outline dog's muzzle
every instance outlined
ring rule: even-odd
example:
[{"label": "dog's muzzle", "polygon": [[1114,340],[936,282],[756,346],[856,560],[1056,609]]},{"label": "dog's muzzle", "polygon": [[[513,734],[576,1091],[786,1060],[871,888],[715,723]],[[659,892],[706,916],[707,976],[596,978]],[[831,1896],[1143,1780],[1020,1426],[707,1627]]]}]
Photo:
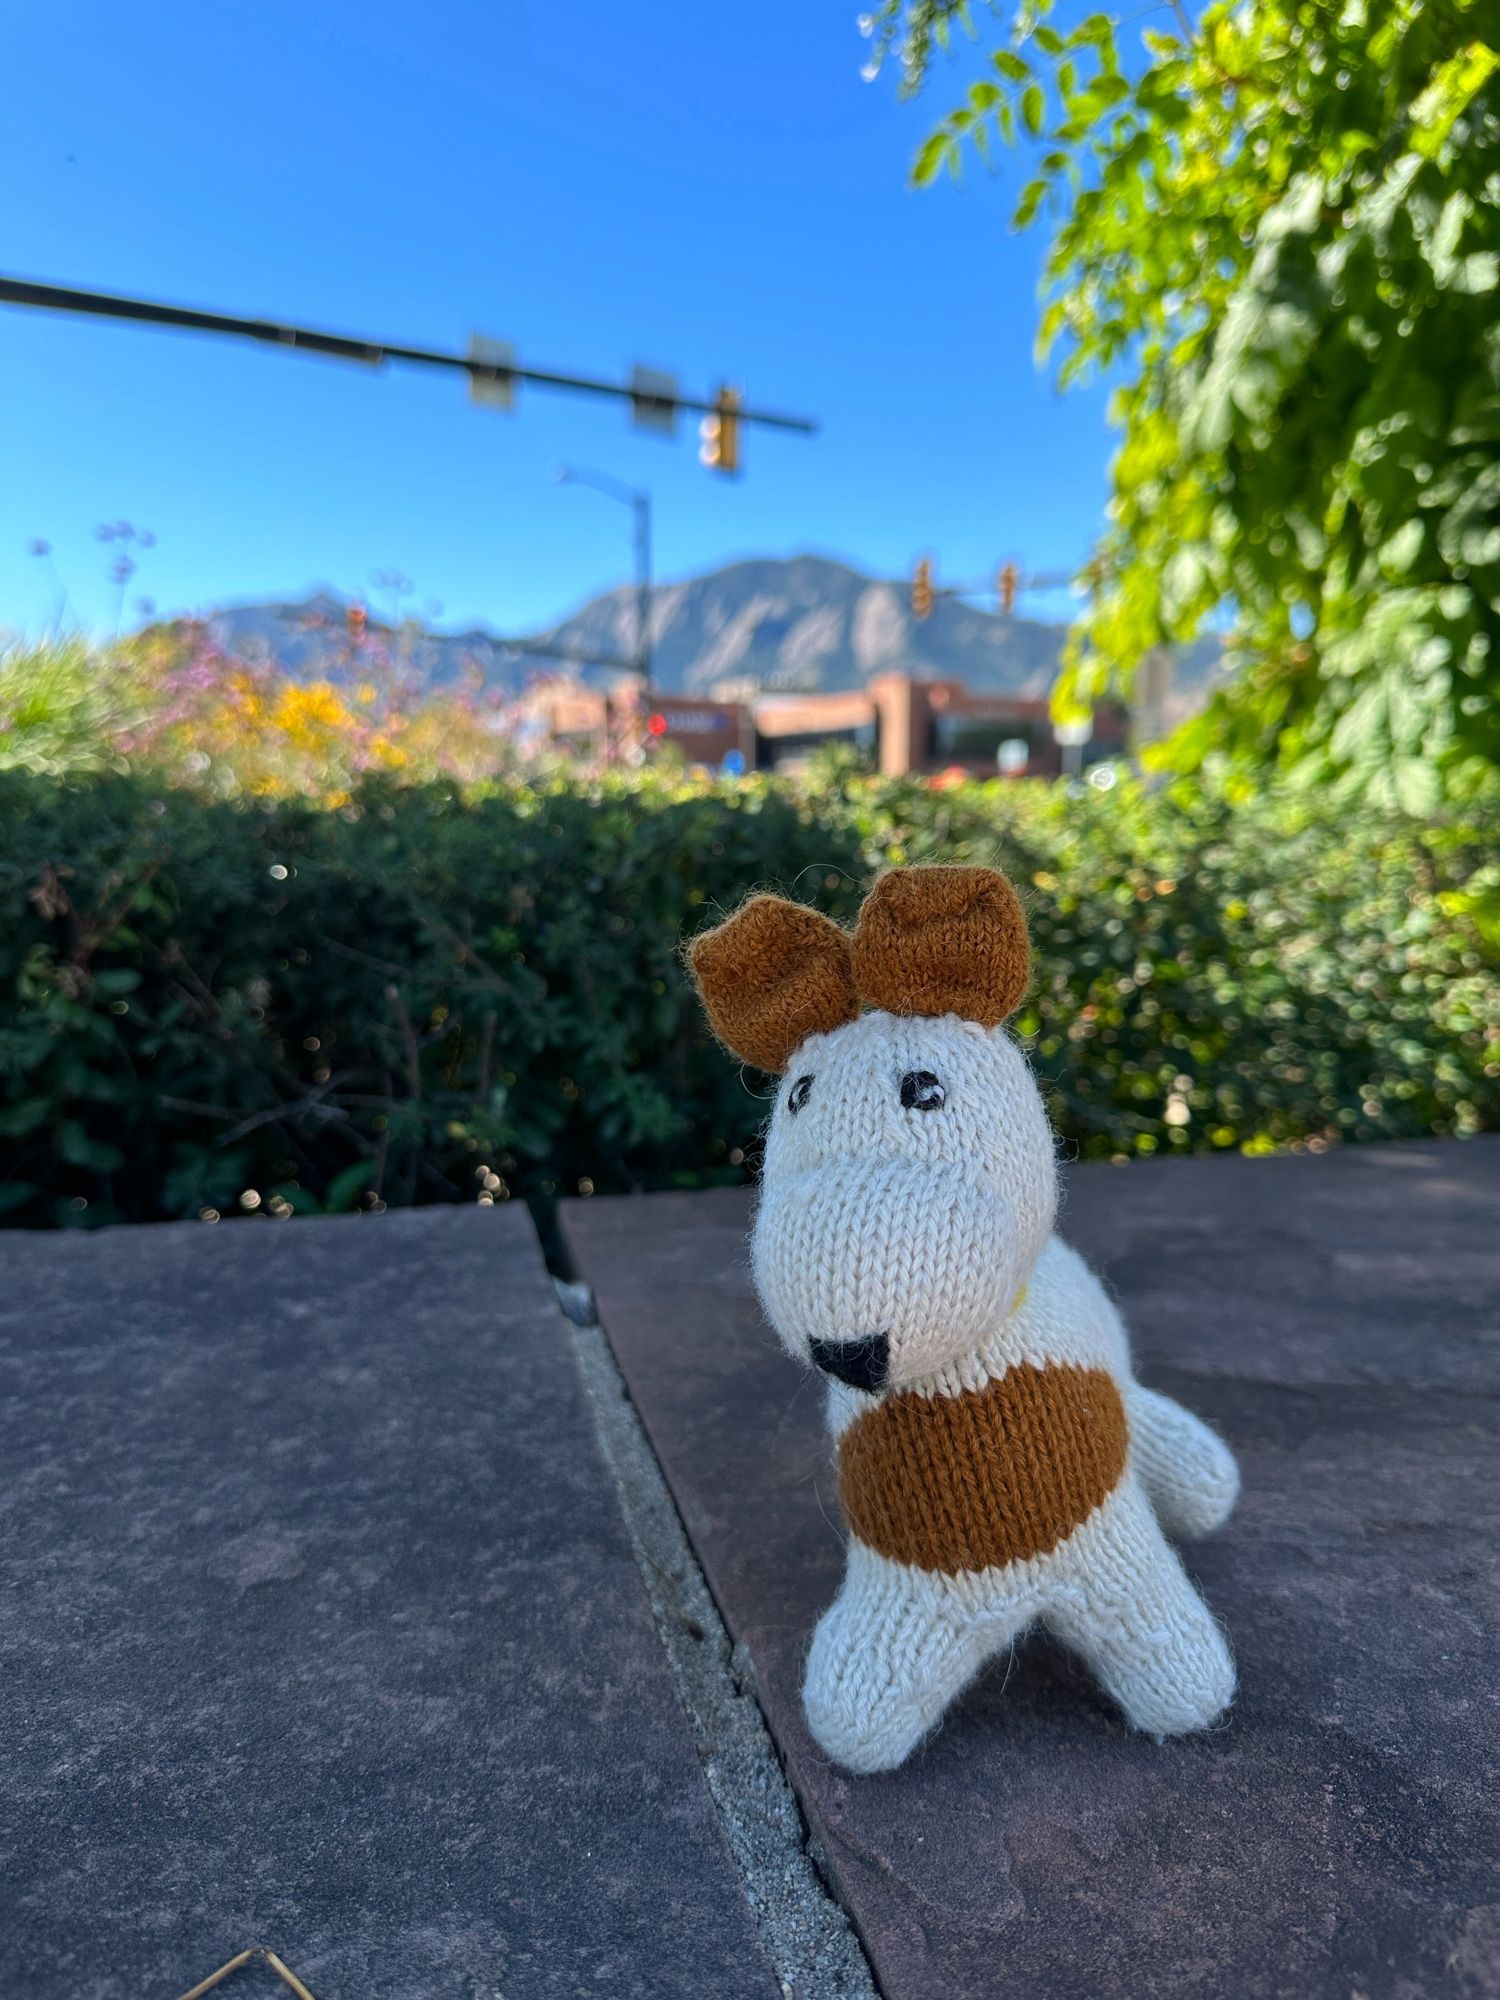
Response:
[{"label": "dog's muzzle", "polygon": [[884,1386],[888,1374],[890,1346],[889,1337],[882,1332],[850,1341],[828,1341],[814,1338],[810,1343],[811,1360],[820,1370],[835,1377],[854,1389],[873,1395]]}]

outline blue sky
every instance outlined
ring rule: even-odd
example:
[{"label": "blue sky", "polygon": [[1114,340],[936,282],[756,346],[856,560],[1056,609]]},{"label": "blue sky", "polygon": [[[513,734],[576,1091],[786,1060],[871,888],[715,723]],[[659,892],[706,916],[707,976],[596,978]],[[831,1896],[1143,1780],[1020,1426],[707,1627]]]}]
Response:
[{"label": "blue sky", "polygon": [[1058,395],[1031,357],[1041,238],[1008,230],[1018,163],[919,194],[906,186],[910,158],[973,64],[942,65],[923,98],[901,105],[892,74],[866,84],[855,5],[522,7],[477,0],[134,8],[56,0],[13,12],[6,31],[7,113],[0,130],[7,273],[451,348],[477,329],[513,341],[523,362],[616,376],[636,361],[673,370],[697,394],[728,377],[757,401],[819,418],[815,440],[750,432],[738,482],[699,468],[694,426],[670,444],[633,431],[620,408],[534,389],[510,417],[471,407],[460,378],[397,368],[383,373],[211,339],[0,308],[0,627],[38,632],[55,612],[58,584],[26,544],[46,537],[80,622],[108,629],[117,598],[95,525],[126,517],[157,536],[130,590],[170,610],[332,586],[368,593],[373,572],[399,569],[442,620],[522,630],[551,620],[628,570],[628,516],[602,497],[554,483],[566,460],[654,489],[658,575],[701,571],[735,555],[821,550],[894,575],[925,549],[946,575],[984,574],[1004,555],[1038,571],[1077,563],[1099,527],[1109,449],[1102,391]]}]

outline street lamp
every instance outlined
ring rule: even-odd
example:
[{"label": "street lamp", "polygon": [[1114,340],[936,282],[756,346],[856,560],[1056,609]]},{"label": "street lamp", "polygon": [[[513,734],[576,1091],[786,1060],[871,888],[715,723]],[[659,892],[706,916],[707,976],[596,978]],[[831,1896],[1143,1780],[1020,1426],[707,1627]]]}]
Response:
[{"label": "street lamp", "polygon": [[634,565],[637,606],[635,664],[642,678],[642,708],[650,707],[651,655],[650,617],[652,588],[651,573],[651,496],[648,490],[632,488],[603,473],[564,465],[556,474],[557,482],[586,485],[632,508],[634,523]]},{"label": "street lamp", "polygon": [[1064,775],[1076,777],[1082,769],[1082,750],[1091,740],[1093,733],[1093,723],[1091,717],[1055,722],[1053,730],[1054,737],[1062,752],[1062,770]]}]

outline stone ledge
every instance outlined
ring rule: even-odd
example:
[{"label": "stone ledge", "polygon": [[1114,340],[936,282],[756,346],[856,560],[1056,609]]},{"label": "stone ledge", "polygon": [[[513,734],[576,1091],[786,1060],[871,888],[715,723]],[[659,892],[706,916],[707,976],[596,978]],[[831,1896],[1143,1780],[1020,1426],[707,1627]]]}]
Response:
[{"label": "stone ledge", "polygon": [[831,1767],[808,1738],[799,1711],[801,1664],[811,1625],[838,1583],[841,1544],[817,1384],[780,1352],[753,1304],[745,1251],[750,1196],[743,1190],[566,1203],[562,1222],[733,1639],[751,1654],[760,1698],[823,1854],[886,1994],[1126,2000],[1187,1993],[1258,2000],[1315,1995],[1495,1994],[1500,1930],[1496,1582],[1500,1561],[1500,1141],[1352,1148],[1316,1158],[1202,1159],[1071,1170],[1063,1227],[1120,1296],[1145,1381],[1180,1391],[1234,1443],[1245,1473],[1245,1499],[1227,1531],[1187,1555],[1238,1651],[1243,1691],[1229,1721],[1210,1735],[1160,1746],[1134,1737],[1064,1653],[1034,1640],[985,1676],[911,1765],[890,1777],[852,1780]]},{"label": "stone ledge", "polygon": [[[0,1993],[22,2000],[172,2000],[248,1944],[271,1944],[320,2000],[544,2000],[580,1993],[780,2000],[663,1658],[529,1217],[520,1208],[0,1237],[0,1601],[5,1740],[0,1750]],[[285,1990],[263,1965],[225,1981],[226,2000]]]}]

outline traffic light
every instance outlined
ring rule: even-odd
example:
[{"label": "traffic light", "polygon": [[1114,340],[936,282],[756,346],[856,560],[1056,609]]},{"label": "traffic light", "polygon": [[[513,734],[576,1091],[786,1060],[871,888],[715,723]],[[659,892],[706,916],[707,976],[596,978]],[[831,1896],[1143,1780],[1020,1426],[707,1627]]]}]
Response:
[{"label": "traffic light", "polygon": [[911,608],[913,616],[919,619],[925,619],[931,614],[934,602],[934,593],[932,579],[933,564],[931,560],[924,557],[915,563],[911,588]]},{"label": "traffic light", "polygon": [[1012,561],[1008,561],[997,571],[996,592],[1000,612],[1007,615],[1013,612],[1020,579],[1017,565]]},{"label": "traffic light", "polygon": [[699,457],[704,465],[730,475],[739,472],[739,411],[743,398],[739,390],[723,385],[719,389],[713,410],[705,416],[700,427],[701,446]]}]

